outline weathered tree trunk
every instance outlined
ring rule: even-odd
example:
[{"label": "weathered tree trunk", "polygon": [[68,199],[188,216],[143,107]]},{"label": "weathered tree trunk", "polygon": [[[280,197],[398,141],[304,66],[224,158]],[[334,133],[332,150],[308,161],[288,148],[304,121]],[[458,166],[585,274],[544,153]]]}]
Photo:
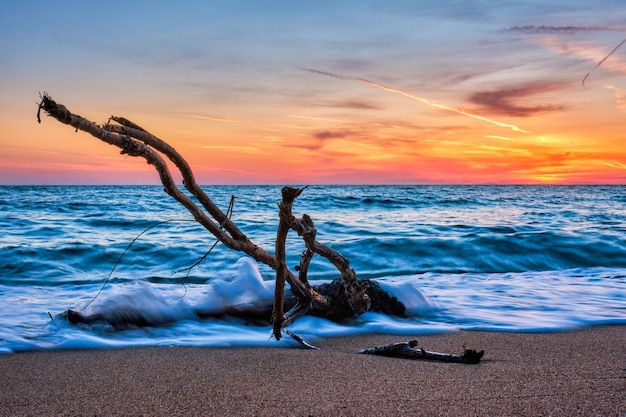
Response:
[{"label": "weathered tree trunk", "polygon": [[[270,319],[273,323],[273,335],[280,340],[282,329],[304,314],[311,314],[335,320],[339,320],[361,314],[371,309],[391,314],[404,315],[404,306],[380,288],[377,283],[357,280],[355,271],[350,268],[348,260],[337,252],[315,240],[316,230],[311,218],[305,214],[298,220],[292,213],[293,203],[303,190],[287,187],[282,190],[282,201],[279,206],[280,221],[277,236],[275,257],[255,244],[218,208],[198,185],[188,164],[174,148],[136,124],[122,117],[112,116],[108,122],[101,126],[71,112],[64,106],[55,102],[49,95],[43,94],[37,115],[39,123],[41,109],[60,122],[86,132],[103,141],[121,148],[121,153],[143,158],[156,169],[167,193],[183,205],[195,219],[228,248],[245,253],[259,262],[267,265],[276,271],[276,290]],[[308,267],[315,253],[330,261],[341,274],[341,279],[319,286],[310,286],[307,277]],[[300,263],[297,277],[285,265],[285,242],[289,230],[294,230],[303,238],[306,248]],[[200,202],[201,208],[176,185],[161,154],[172,161],[181,174],[185,188]],[[87,316],[71,311],[66,315],[71,322],[87,322],[100,319],[99,315]],[[293,297],[287,301],[284,297],[285,282],[289,284]],[[261,307],[252,314],[263,317],[268,313]],[[244,316],[246,312],[229,311]],[[285,315],[284,308],[291,308]]]}]

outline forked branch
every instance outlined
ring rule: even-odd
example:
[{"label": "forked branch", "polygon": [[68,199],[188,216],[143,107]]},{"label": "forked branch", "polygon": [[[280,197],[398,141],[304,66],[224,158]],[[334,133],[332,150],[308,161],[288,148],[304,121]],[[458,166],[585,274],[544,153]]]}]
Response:
[{"label": "forked branch", "polygon": [[[276,270],[276,289],[272,317],[274,325],[273,334],[279,340],[281,336],[281,329],[309,311],[313,314],[332,317],[339,311],[333,304],[342,303],[322,294],[324,286],[314,288],[309,285],[307,277],[308,266],[314,254],[318,254],[329,260],[341,273],[343,289],[352,313],[358,315],[368,310],[371,305],[368,293],[369,283],[357,281],[355,270],[350,268],[348,260],[337,252],[315,240],[316,230],[311,218],[305,214],[298,220],[292,213],[293,202],[304,189],[283,188],[283,199],[280,205],[280,220],[277,236],[275,256],[255,244],[218,208],[198,185],[188,163],[173,147],[138,125],[123,117],[112,116],[107,123],[101,126],[71,112],[64,106],[55,102],[48,94],[43,94],[37,115],[39,123],[41,110],[61,122],[88,133],[97,138],[121,149],[120,153],[143,158],[155,168],[167,193],[183,205],[195,219],[228,248],[245,253],[260,262]],[[301,261],[297,278],[285,265],[286,252],[285,247],[286,237],[290,229],[295,230],[304,240],[306,248]],[[181,173],[184,186],[200,203],[200,207],[176,185],[162,154],[169,159]],[[289,313],[283,314],[285,283],[289,284],[296,303]]]}]

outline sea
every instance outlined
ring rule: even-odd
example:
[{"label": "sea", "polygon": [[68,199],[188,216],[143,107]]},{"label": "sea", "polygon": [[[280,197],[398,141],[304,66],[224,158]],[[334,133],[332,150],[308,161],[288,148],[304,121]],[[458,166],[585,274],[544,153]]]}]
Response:
[{"label": "sea", "polygon": [[[287,328],[311,344],[322,338],[370,333],[398,334],[399,341],[415,335],[471,330],[518,332],[556,332],[602,325],[626,324],[626,186],[562,186],[467,185],[449,186],[384,186],[308,186],[294,203],[293,215],[309,214],[317,229],[317,240],[348,258],[359,279],[375,280],[406,306],[406,317],[396,317],[370,312],[339,323],[309,316],[302,317]],[[290,336],[275,341],[269,325],[254,325],[232,318],[198,319],[196,309],[220,309],[272,303],[275,271],[221,244],[159,186],[1,186],[0,195],[0,353],[40,350],[117,348],[144,346],[299,346]],[[281,186],[207,186],[202,188],[225,213],[232,203],[231,218],[252,241],[274,254]],[[88,314],[120,315],[138,313],[167,325],[117,329],[105,323],[71,325],[61,314],[69,309]],[[315,256],[308,273],[312,284],[333,280],[340,275],[326,259]],[[305,245],[293,231],[287,241],[287,266],[294,272]]]}]

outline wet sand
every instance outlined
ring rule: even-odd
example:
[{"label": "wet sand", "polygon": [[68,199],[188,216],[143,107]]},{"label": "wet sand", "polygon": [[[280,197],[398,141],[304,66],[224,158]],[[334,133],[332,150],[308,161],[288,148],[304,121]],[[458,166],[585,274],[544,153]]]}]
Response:
[{"label": "wet sand", "polygon": [[[215,348],[160,347],[125,349],[29,352],[0,355],[0,416],[486,416],[572,416],[626,416],[626,326],[607,326],[561,333],[510,333],[465,331],[436,335],[409,336],[387,335],[367,335],[315,340],[318,350],[249,347]],[[470,365],[408,360],[357,354],[356,350],[417,338],[420,347],[439,352],[462,353],[464,347],[487,351],[480,365]]]}]

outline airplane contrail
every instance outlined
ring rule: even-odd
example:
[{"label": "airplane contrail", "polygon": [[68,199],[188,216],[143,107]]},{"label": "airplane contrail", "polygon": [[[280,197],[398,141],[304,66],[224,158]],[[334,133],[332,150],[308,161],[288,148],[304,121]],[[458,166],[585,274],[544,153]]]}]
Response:
[{"label": "airplane contrail", "polygon": [[452,107],[437,103],[428,99],[416,96],[407,92],[390,87],[359,77],[351,77],[329,72],[308,68],[302,68],[303,70],[331,77],[342,80],[349,80],[356,81],[397,94],[419,101],[430,106],[457,113],[469,117],[473,118],[502,127],[510,128],[514,131],[525,133],[532,133],[515,126],[515,125],[503,123],[489,119],[485,117],[471,113]]},{"label": "airplane contrail", "polygon": [[593,71],[595,70],[620,48],[626,41],[626,39],[624,39],[607,55],[601,60],[599,61],[593,69],[586,74],[582,81],[582,85],[584,88],[586,79],[590,76]]},{"label": "airplane contrail", "polygon": [[490,135],[485,135],[485,137],[497,139],[508,141],[515,141],[514,139],[502,136]]}]

